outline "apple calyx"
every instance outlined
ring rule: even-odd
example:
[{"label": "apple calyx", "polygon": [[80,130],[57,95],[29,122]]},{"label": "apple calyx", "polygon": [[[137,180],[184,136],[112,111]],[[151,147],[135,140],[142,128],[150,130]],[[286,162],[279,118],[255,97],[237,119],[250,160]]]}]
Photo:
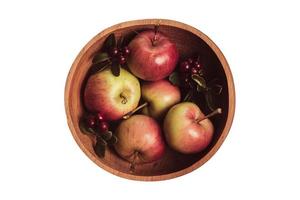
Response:
[{"label": "apple calyx", "polygon": [[128,113],[121,118],[124,119],[128,119],[129,118],[135,113],[141,109],[147,106],[148,106],[148,102],[146,102],[144,103],[133,110]]},{"label": "apple calyx", "polygon": [[135,165],[136,163],[135,162],[138,157],[139,157],[139,153],[136,149],[133,154],[132,153],[133,159],[131,163],[130,161],[130,168],[129,169],[130,173],[134,173],[135,171]]},{"label": "apple calyx", "polygon": [[194,122],[199,123],[203,120],[211,117],[217,114],[221,114],[222,113],[222,109],[220,108],[215,109],[213,112],[212,112],[205,116],[196,120],[196,121]]}]

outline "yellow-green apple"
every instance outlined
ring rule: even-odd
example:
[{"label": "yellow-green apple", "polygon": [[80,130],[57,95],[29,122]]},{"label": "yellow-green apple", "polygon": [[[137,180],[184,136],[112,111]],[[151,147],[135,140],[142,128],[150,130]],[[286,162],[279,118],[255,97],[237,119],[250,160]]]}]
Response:
[{"label": "yellow-green apple", "polygon": [[148,30],[140,33],[129,43],[130,55],[128,59],[128,65],[131,72],[136,76],[144,80],[153,81],[160,80],[166,77],[171,74],[176,66],[179,55],[175,43],[173,42],[166,36],[160,32],[156,32],[152,30]]},{"label": "yellow-green apple", "polygon": [[216,110],[210,114],[206,116],[204,115],[196,104],[189,102],[185,102],[174,105],[168,112],[164,120],[163,126],[166,140],[170,147],[179,152],[187,154],[199,152],[203,150],[209,145],[211,141],[213,136],[214,128],[212,122],[207,118],[215,114],[222,113],[220,108]]},{"label": "yellow-green apple", "polygon": [[179,88],[174,85],[172,85],[169,81],[165,80],[161,80],[153,82],[148,82],[142,85],[141,94],[142,92],[142,97],[145,102],[147,102],[147,106],[146,106],[142,109],[142,113],[148,115],[157,119],[161,119],[166,113],[169,109],[171,107],[179,102],[181,97]]},{"label": "yellow-green apple", "polygon": [[152,162],[157,160],[161,158],[164,154],[165,146],[160,128],[157,122],[152,118],[148,116],[144,115],[132,115],[128,120],[123,120],[117,128],[115,132],[117,137],[118,137],[118,141],[115,145],[115,150],[120,156],[128,161],[132,164],[139,164]]},{"label": "yellow-green apple", "polygon": [[180,102],[181,97],[179,88],[174,85],[172,85],[169,81],[165,80],[158,80],[160,81],[150,82],[146,82],[142,84],[142,90],[141,88],[142,98],[144,102],[144,103],[135,109],[123,116],[123,119],[127,119],[136,112],[142,109],[142,113],[146,115],[150,116],[158,120],[162,119],[166,113],[169,109],[171,107],[177,103]]},{"label": "yellow-green apple", "polygon": [[89,77],[85,88],[84,95],[84,102],[88,110],[95,112],[101,113],[104,119],[109,120],[116,120],[120,118],[127,113],[131,111],[137,107],[141,96],[140,85],[138,79],[129,72],[121,68],[119,76],[114,76],[110,69],[106,69]]}]

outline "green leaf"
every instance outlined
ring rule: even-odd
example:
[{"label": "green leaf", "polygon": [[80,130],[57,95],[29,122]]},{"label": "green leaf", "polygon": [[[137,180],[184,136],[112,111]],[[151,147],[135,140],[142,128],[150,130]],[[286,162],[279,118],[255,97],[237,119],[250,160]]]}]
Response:
[{"label": "green leaf", "polygon": [[114,34],[113,33],[109,35],[104,42],[104,46],[103,44],[104,49],[108,51],[109,49],[116,46],[116,39]]},{"label": "green leaf", "polygon": [[103,52],[103,53],[96,54],[93,58],[92,63],[95,64],[103,62],[109,60],[109,55],[107,53]]},{"label": "green leaf", "polygon": [[82,133],[86,134],[91,135],[95,134],[95,132],[92,128],[88,128],[86,125],[85,121],[82,117],[82,119],[80,119],[79,124],[80,129]]},{"label": "green leaf", "polygon": [[198,92],[202,92],[206,91],[204,88],[198,85],[197,86],[197,90]]},{"label": "green leaf", "polygon": [[210,88],[214,94],[219,95],[221,94],[223,88],[222,85],[216,84],[214,85]]},{"label": "green leaf", "polygon": [[211,90],[208,90],[208,91],[204,93],[205,98],[208,108],[212,111],[213,111],[217,108],[215,104],[215,102],[214,95],[213,95]]},{"label": "green leaf", "polygon": [[107,131],[99,134],[102,138],[103,139],[106,141],[109,141],[110,140],[112,136],[112,132],[111,131]]},{"label": "green leaf", "polygon": [[98,72],[100,72],[107,68],[110,64],[110,63],[108,60],[103,62],[95,64],[94,64],[90,67],[89,72],[90,75],[94,74]]},{"label": "green leaf", "polygon": [[200,69],[198,73],[200,76],[204,76],[204,72],[203,69]]},{"label": "green leaf", "polygon": [[111,70],[113,75],[115,76],[119,76],[120,74],[120,67],[121,67],[119,63],[115,61],[112,62]]},{"label": "green leaf", "polygon": [[122,46],[127,46],[134,37],[140,33],[135,30],[132,31],[123,36]]},{"label": "green leaf", "polygon": [[113,145],[117,143],[118,142],[118,138],[113,134],[111,138],[109,138],[111,139],[107,141],[109,145]]},{"label": "green leaf", "polygon": [[191,77],[197,85],[197,91],[203,91],[207,90],[206,82],[204,78],[196,74],[193,74]]},{"label": "green leaf", "polygon": [[124,37],[122,36],[118,39],[117,44],[117,45],[120,49],[123,45],[124,43]]},{"label": "green leaf", "polygon": [[173,72],[173,73],[169,75],[169,81],[174,85],[179,86],[180,84],[179,74],[177,72]]},{"label": "green leaf", "polygon": [[193,90],[189,90],[187,94],[186,95],[183,100],[184,102],[191,101],[193,92],[191,91]]},{"label": "green leaf", "polygon": [[101,158],[103,158],[105,155],[105,151],[107,144],[108,143],[101,138],[97,138],[97,141],[94,147],[94,150],[97,155]]}]

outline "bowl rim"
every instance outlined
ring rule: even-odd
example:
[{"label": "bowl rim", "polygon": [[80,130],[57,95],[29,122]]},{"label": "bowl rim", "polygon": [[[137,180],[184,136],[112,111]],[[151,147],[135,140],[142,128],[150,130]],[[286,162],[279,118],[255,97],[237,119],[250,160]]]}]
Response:
[{"label": "bowl rim", "polygon": [[[105,29],[92,38],[82,49],[77,56],[74,61],[68,74],[65,87],[64,101],[65,105],[65,109],[67,120],[68,125],[73,137],[80,148],[94,163],[103,169],[114,175],[124,178],[132,180],[147,181],[158,181],[172,179],[189,173],[193,171],[201,166],[209,160],[218,150],[224,141],[228,134],[232,124],[234,116],[235,110],[235,90],[234,83],[231,70],[230,71],[229,65],[225,57],[221,51],[218,47],[209,37],[199,30],[187,24],[173,20],[165,19],[141,19],[137,20],[133,20],[119,23]],[[132,26],[153,25],[159,25],[164,25],[186,30],[194,34],[199,37],[213,50],[220,62],[224,70],[227,79],[229,104],[228,105],[228,114],[225,126],[219,138],[216,143],[209,151],[206,155],[199,160],[188,167],[172,173],[160,175],[148,176],[136,175],[122,172],[108,166],[103,163],[86,148],[77,135],[78,134],[75,129],[74,124],[71,118],[70,107],[69,103],[71,90],[71,83],[76,69],[82,57],[91,46],[102,37],[106,36],[112,32],[118,29],[127,28]]]}]

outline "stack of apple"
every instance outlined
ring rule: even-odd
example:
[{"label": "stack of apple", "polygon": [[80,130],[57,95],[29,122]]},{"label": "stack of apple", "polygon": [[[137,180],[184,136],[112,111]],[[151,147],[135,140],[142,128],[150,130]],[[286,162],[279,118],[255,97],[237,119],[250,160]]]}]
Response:
[{"label": "stack of apple", "polygon": [[205,149],[211,142],[214,130],[213,125],[208,117],[203,114],[197,105],[191,102],[181,102],[181,93],[179,88],[171,83],[167,78],[175,69],[179,58],[179,54],[175,44],[166,36],[160,32],[149,30],[140,33],[129,43],[127,53],[129,53],[127,64],[128,68],[121,68],[119,76],[114,76],[109,68],[90,76],[87,83],[84,94],[84,102],[87,109],[91,112],[97,113],[105,122],[117,121],[117,126],[114,132],[118,139],[118,141],[114,146],[117,153],[123,158],[131,163],[138,164],[152,162],[162,158],[167,144],[173,149],[184,154],[196,153]]}]

